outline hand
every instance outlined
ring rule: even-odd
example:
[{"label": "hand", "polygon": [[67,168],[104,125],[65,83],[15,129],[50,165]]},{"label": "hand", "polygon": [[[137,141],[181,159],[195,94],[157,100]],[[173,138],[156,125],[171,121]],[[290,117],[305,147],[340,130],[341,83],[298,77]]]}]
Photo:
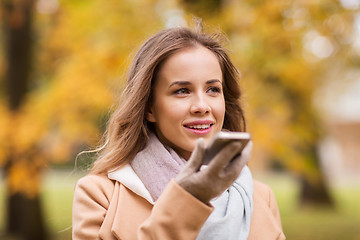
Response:
[{"label": "hand", "polygon": [[195,149],[190,158],[185,166],[175,179],[178,184],[198,199],[206,204],[208,204],[211,199],[220,195],[237,179],[245,165],[249,160],[252,147],[252,142],[249,142],[240,155],[237,155],[241,147],[241,143],[237,142],[233,142],[226,145],[211,161],[206,168],[200,169],[203,162],[205,150],[205,143],[202,138],[197,141]]}]

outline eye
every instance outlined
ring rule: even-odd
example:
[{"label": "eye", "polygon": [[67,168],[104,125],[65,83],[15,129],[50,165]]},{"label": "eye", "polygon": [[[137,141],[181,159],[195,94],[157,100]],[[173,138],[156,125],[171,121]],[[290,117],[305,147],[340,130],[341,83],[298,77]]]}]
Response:
[{"label": "eye", "polygon": [[189,89],[185,88],[181,88],[175,91],[174,92],[175,95],[185,95],[190,93]]},{"label": "eye", "polygon": [[213,94],[217,94],[221,93],[221,89],[218,87],[209,87],[207,91],[208,93]]}]

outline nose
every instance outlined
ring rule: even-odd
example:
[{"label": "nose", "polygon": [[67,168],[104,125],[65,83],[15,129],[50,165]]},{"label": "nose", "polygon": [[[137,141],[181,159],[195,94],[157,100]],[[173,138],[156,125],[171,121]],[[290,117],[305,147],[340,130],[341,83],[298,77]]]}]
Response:
[{"label": "nose", "polygon": [[211,110],[211,108],[206,98],[207,97],[200,94],[197,95],[196,94],[192,100],[191,107],[191,109],[190,110],[192,114],[205,114],[210,112]]}]

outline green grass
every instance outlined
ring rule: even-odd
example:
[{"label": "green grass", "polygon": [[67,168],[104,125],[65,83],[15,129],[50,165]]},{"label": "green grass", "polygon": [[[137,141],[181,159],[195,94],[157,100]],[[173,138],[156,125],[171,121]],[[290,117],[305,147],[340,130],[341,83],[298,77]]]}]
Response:
[{"label": "green grass", "polygon": [[[258,176],[257,178],[271,186],[276,196],[282,219],[283,228],[287,239],[294,240],[360,240],[360,183],[356,184],[347,184],[331,188],[331,192],[334,198],[336,205],[335,209],[303,207],[301,208],[297,205],[298,188],[296,181],[287,175],[270,175],[266,176]],[[43,187],[44,191],[42,197],[45,216],[45,221],[53,239],[56,240],[71,239],[71,213],[73,193],[74,187],[77,180],[81,175],[72,174],[67,171],[60,171],[51,171],[46,175]],[[0,184],[0,236],[4,229],[4,216],[5,212],[4,199],[4,187],[2,181]]]},{"label": "green grass", "polygon": [[60,240],[71,239],[71,223],[72,207],[73,193],[76,182],[80,177],[80,175],[73,174],[67,171],[55,171],[48,175],[44,185],[43,200],[45,216],[45,220],[48,227],[53,237],[52,239]]},{"label": "green grass", "polygon": [[[71,221],[72,207],[73,193],[76,182],[83,174],[75,174],[67,170],[57,170],[55,171],[49,171],[44,178],[43,187],[42,199],[44,216],[44,220],[52,240],[64,240],[71,239]],[[0,239],[3,234],[5,226],[5,196],[4,183],[0,181]]]},{"label": "green grass", "polygon": [[335,208],[331,209],[324,207],[299,207],[298,200],[299,187],[296,181],[288,176],[277,175],[263,178],[262,180],[271,186],[276,196],[280,211],[282,220],[283,229],[287,239],[296,240],[360,240],[360,182],[356,184],[344,184],[331,188],[331,193],[335,202]]}]

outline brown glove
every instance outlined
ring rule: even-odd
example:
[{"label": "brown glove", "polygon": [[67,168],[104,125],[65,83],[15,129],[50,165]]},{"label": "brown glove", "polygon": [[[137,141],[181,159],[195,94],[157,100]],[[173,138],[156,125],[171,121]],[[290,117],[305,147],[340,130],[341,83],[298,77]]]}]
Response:
[{"label": "brown glove", "polygon": [[190,158],[185,166],[175,179],[178,184],[198,199],[208,205],[211,199],[220,195],[237,179],[245,165],[249,160],[252,147],[252,142],[249,142],[240,155],[238,155],[239,150],[241,147],[241,143],[237,142],[233,142],[226,145],[211,161],[207,167],[200,169],[202,165],[205,151],[205,143],[201,137],[197,142],[195,149]]}]

